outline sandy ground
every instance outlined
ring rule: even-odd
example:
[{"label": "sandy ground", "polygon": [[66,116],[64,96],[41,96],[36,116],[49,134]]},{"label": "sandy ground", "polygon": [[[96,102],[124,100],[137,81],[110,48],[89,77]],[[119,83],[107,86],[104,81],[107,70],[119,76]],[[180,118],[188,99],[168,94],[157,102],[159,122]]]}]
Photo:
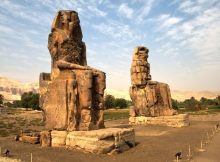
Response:
[{"label": "sandy ground", "polygon": [[[188,147],[191,146],[192,161],[199,162],[202,160],[208,159],[208,162],[218,162],[209,158],[215,156],[215,159],[220,159],[219,148],[218,142],[220,141],[220,132],[216,134],[210,144],[206,144],[205,148],[207,151],[203,153],[199,153],[197,150],[200,146],[200,141],[206,139],[207,132],[211,133],[211,131],[214,127],[220,120],[220,113],[216,114],[206,115],[194,115],[190,117],[191,123],[190,127],[178,128],[173,128],[162,126],[133,126],[135,130],[136,134],[136,147],[129,150],[121,154],[115,155],[98,155],[87,153],[77,150],[68,150],[60,148],[41,148],[40,145],[34,145],[17,142],[13,141],[13,136],[0,138],[0,145],[3,150],[7,148],[11,153],[10,158],[20,159],[25,162],[29,162],[31,153],[33,154],[33,162],[102,162],[166,162],[170,162],[174,161],[175,157],[174,156],[176,152],[181,151],[182,153],[182,157],[181,162],[187,161]],[[122,119],[118,120],[110,121],[105,122],[106,127],[130,127],[127,119]],[[31,115],[22,114],[26,117]]]},{"label": "sandy ground", "polygon": [[213,139],[210,144],[205,147],[205,152],[200,153],[199,155],[195,157],[193,162],[219,162],[220,160],[220,133],[218,133]]}]

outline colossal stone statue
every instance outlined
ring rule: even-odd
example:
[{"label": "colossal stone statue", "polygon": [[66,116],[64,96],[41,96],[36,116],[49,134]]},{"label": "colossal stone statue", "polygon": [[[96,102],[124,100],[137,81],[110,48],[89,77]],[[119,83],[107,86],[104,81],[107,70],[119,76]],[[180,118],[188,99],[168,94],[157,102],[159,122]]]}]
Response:
[{"label": "colossal stone statue", "polygon": [[129,92],[133,105],[130,110],[130,115],[131,117],[140,116],[148,116],[152,117],[159,116],[168,116],[177,114],[177,112],[176,111],[172,109],[171,98],[170,90],[168,85],[167,84],[154,81],[151,81],[150,69],[150,65],[148,62],[148,54],[149,50],[145,47],[140,46],[135,48],[133,54],[133,58],[131,68],[131,81],[132,85]]},{"label": "colossal stone statue", "polygon": [[82,40],[82,33],[80,25],[80,21],[77,12],[73,11],[59,11],[55,17],[52,25],[51,32],[48,39],[48,47],[52,61],[51,73],[40,73],[40,104],[44,112],[45,123],[47,129],[66,130],[70,131],[77,130],[90,130],[102,128],[104,127],[103,114],[103,98],[105,87],[105,73],[99,70],[87,66],[86,53],[86,48],[85,44]]}]

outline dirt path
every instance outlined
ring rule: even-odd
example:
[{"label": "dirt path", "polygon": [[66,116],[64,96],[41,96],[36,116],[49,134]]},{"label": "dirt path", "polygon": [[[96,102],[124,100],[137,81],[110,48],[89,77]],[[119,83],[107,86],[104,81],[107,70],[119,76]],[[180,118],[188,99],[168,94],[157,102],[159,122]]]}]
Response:
[{"label": "dirt path", "polygon": [[220,132],[218,132],[218,133],[213,139],[210,144],[206,147],[205,146],[206,152],[204,152],[200,153],[197,157],[194,158],[193,162],[219,162],[220,160]]}]

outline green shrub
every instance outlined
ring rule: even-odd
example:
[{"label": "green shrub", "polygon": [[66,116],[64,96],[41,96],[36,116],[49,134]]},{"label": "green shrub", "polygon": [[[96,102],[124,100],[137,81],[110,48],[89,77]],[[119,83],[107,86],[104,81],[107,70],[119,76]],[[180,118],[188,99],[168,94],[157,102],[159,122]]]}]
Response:
[{"label": "green shrub", "polygon": [[4,98],[4,97],[1,93],[0,95],[0,104],[3,104]]},{"label": "green shrub", "polygon": [[126,100],[122,98],[116,98],[115,101],[115,107],[123,108],[127,108],[128,107],[128,103],[127,100]]},{"label": "green shrub", "polygon": [[111,95],[106,95],[104,98],[104,105],[106,109],[113,108],[115,107],[115,97]]}]

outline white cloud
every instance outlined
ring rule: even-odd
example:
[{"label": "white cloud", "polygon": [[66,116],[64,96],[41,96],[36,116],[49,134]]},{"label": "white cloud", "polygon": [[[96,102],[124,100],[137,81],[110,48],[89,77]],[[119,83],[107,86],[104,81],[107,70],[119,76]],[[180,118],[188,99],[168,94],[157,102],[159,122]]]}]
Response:
[{"label": "white cloud", "polygon": [[123,3],[119,6],[118,11],[120,13],[124,16],[128,18],[132,18],[133,14],[133,12],[134,12],[132,8],[131,8],[125,3]]},{"label": "white cloud", "polygon": [[159,20],[161,21],[166,19],[170,17],[170,15],[168,14],[163,14],[159,16]]},{"label": "white cloud", "polygon": [[186,0],[184,1],[180,4],[179,9],[184,9],[189,8],[193,6],[193,4],[195,3],[190,0]]},{"label": "white cloud", "polygon": [[18,18],[20,18],[27,21],[27,22],[31,22],[39,25],[44,26],[44,25],[49,23],[50,21],[50,15],[46,12],[37,12],[30,9],[32,8],[29,8],[20,4],[15,3],[15,2],[4,0],[2,2],[1,0],[0,6],[3,10],[8,11],[5,13],[13,15],[13,17]]},{"label": "white cloud", "polygon": [[155,0],[146,0],[142,1],[143,3],[143,5],[141,6],[144,6],[139,9],[141,10],[138,10],[136,14],[138,15],[137,18],[138,21],[140,22],[144,21],[144,20],[151,10],[155,2]]},{"label": "white cloud", "polygon": [[93,12],[95,13],[95,15],[103,17],[104,17],[108,14],[106,12],[102,11],[96,7],[94,6],[88,6],[88,9]]},{"label": "white cloud", "polygon": [[211,8],[217,5],[218,5],[218,0],[186,0],[184,1],[180,1],[180,4],[178,8],[180,11],[190,14],[194,14],[201,13],[208,8]]},{"label": "white cloud", "polygon": [[[170,27],[167,32],[166,29],[159,29],[166,33],[167,37],[163,40],[171,41],[173,46],[163,47],[163,51],[166,51],[166,53],[172,53],[177,54],[176,52],[181,53],[190,57],[194,58],[197,65],[194,64],[194,69],[192,69],[192,72],[196,70],[199,75],[204,76],[210,72],[219,71],[216,69],[220,69],[220,57],[219,53],[220,49],[220,27],[219,29],[220,23],[220,10],[216,7],[204,9],[202,13],[196,15],[190,19],[186,20],[183,22],[177,21],[179,20],[170,21],[170,17],[165,16],[161,16],[164,22],[161,26],[168,26]],[[183,66],[187,66],[187,62],[183,64],[182,62]],[[174,27],[170,24],[175,24]],[[179,52],[176,50],[174,49],[179,49]],[[188,51],[185,53],[182,51]],[[190,6],[189,4],[187,5],[184,6]],[[192,65],[188,65],[189,67]],[[166,17],[166,19],[163,18]]]},{"label": "white cloud", "polygon": [[164,20],[160,27],[162,28],[167,27],[169,27],[173,25],[177,24],[182,21],[182,18],[174,17],[168,17],[164,18]]},{"label": "white cloud", "polygon": [[0,24],[0,32],[9,34],[14,33],[14,30],[10,27],[3,25]]},{"label": "white cloud", "polygon": [[94,28],[103,34],[107,35],[116,39],[119,41],[119,40],[126,41],[128,43],[133,41],[137,39],[137,37],[134,32],[128,25],[120,23],[116,21],[109,21],[106,23],[102,23],[95,25],[93,25],[93,29]]}]

